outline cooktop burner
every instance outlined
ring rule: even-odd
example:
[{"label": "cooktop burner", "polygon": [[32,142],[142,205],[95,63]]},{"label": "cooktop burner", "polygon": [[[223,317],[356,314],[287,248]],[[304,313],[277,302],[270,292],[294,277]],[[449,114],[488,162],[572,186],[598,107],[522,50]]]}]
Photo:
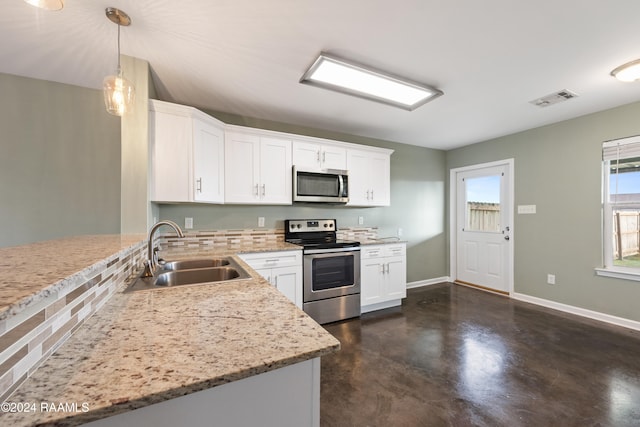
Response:
[{"label": "cooktop burner", "polygon": [[302,246],[306,249],[325,249],[340,248],[359,247],[360,243],[356,241],[350,241],[337,239],[337,224],[335,219],[327,219],[323,220],[285,220],[285,241]]}]

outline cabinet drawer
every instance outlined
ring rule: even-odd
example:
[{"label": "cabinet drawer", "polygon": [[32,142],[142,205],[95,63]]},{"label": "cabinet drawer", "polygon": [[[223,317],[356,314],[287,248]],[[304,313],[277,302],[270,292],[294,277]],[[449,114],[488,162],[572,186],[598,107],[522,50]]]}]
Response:
[{"label": "cabinet drawer", "polygon": [[385,256],[384,246],[380,245],[371,246],[367,245],[368,246],[361,246],[361,259],[365,259],[380,258]]},{"label": "cabinet drawer", "polygon": [[385,256],[405,256],[406,254],[406,245],[404,244],[398,245],[400,244],[390,244],[383,246],[384,257]]},{"label": "cabinet drawer", "polygon": [[277,268],[281,267],[302,266],[302,256],[301,251],[287,251],[283,252],[274,252],[252,253],[238,255],[254,269]]}]

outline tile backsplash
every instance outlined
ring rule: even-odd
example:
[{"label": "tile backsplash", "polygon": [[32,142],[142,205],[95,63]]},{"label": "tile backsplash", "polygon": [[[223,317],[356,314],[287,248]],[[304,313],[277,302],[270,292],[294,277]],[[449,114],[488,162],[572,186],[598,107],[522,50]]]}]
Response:
[{"label": "tile backsplash", "polygon": [[139,271],[139,267],[146,256],[146,245],[140,244],[110,257],[104,262],[99,263],[84,270],[82,274],[75,277],[62,289],[39,302],[32,311],[26,310],[2,322],[0,333],[0,402],[6,400],[17,387],[25,381],[32,372],[71,336],[73,332],[83,324],[85,320],[102,307],[113,293]]}]

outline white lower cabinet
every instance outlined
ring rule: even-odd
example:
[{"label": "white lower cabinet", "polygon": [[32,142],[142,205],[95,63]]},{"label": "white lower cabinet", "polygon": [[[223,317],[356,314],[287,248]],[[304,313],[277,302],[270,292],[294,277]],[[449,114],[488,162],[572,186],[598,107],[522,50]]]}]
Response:
[{"label": "white lower cabinet", "polygon": [[376,310],[400,305],[402,299],[406,297],[406,244],[402,243],[395,244],[375,245],[366,245],[361,247],[361,312],[364,313]]},{"label": "white lower cabinet", "polygon": [[239,254],[240,258],[244,260],[247,264],[262,276],[288,298],[297,306],[302,309],[303,298],[302,277],[302,251],[284,251],[282,252],[270,252]]}]

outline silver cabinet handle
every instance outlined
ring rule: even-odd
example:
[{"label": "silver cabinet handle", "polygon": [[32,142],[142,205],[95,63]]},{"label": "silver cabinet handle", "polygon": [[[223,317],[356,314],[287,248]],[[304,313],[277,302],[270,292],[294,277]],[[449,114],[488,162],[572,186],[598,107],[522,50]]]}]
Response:
[{"label": "silver cabinet handle", "polygon": [[368,201],[370,196],[369,195],[370,191],[368,189],[366,192],[366,198]]},{"label": "silver cabinet handle", "polygon": [[322,161],[324,164],[326,161],[326,152],[323,152]]},{"label": "silver cabinet handle", "polygon": [[197,182],[197,186],[196,191],[201,193],[202,191],[202,178],[198,178],[196,182]]},{"label": "silver cabinet handle", "polygon": [[264,198],[266,191],[266,184],[263,184],[262,187],[262,195]]},{"label": "silver cabinet handle", "polygon": [[371,200],[374,200],[374,191],[372,188],[371,193]]},{"label": "silver cabinet handle", "polygon": [[259,195],[259,184],[255,184],[255,196],[258,197]]},{"label": "silver cabinet handle", "polygon": [[278,282],[278,278],[277,274],[274,278],[274,284],[277,288]]},{"label": "silver cabinet handle", "polygon": [[320,150],[318,150],[317,153],[317,161],[319,164],[320,160]]}]

